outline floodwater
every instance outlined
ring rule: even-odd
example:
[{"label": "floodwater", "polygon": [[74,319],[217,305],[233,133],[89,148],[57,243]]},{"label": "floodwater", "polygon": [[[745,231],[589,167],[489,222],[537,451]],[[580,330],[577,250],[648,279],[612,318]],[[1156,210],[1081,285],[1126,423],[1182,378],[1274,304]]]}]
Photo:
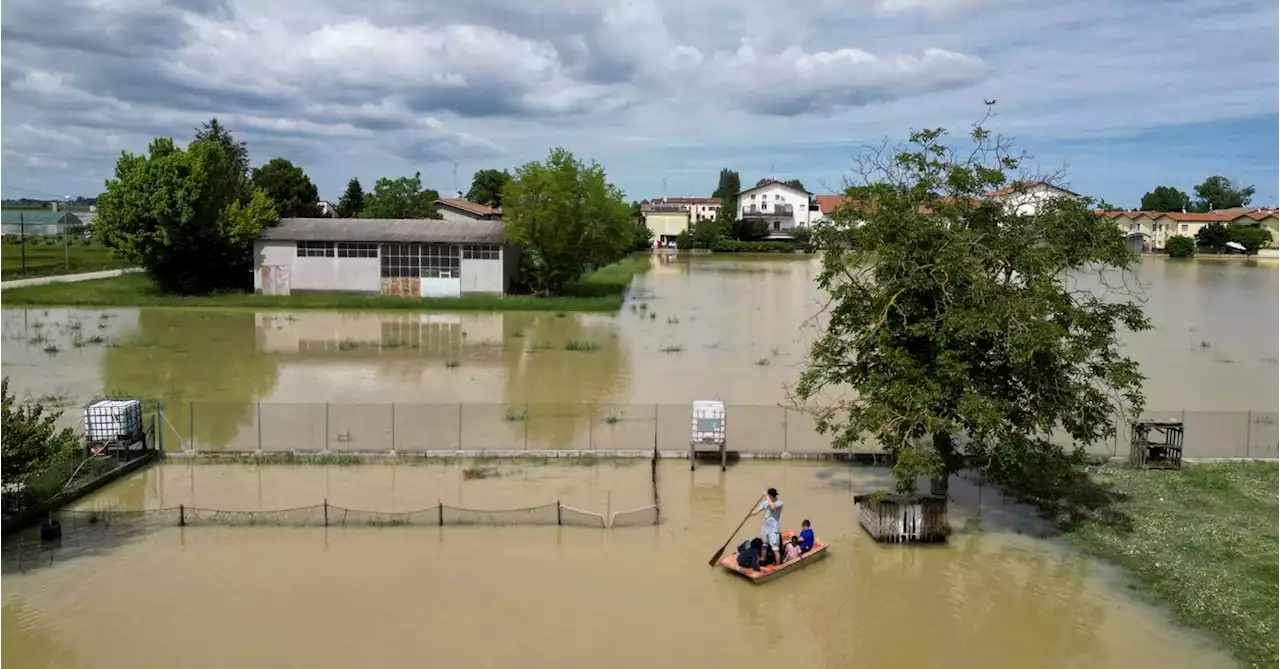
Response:
[{"label": "floodwater", "polygon": [[[953,520],[960,529],[948,546],[913,548],[877,546],[857,527],[851,494],[881,485],[884,472],[830,465],[743,463],[726,473],[667,460],[659,469],[662,524],[613,530],[561,527],[240,528],[212,526],[172,527],[113,537],[108,530],[68,539],[55,554],[30,553],[20,566],[10,553],[3,578],[4,662],[23,667],[329,667],[418,665],[567,667],[810,666],[1211,668],[1232,666],[1229,657],[1199,634],[1174,627],[1163,613],[1135,601],[1110,573],[1046,540],[1014,532],[1036,527],[1022,509],[986,489],[979,506],[974,488],[957,483]],[[181,504],[244,510],[329,503],[359,508],[409,510],[444,503],[478,508],[521,507],[557,501],[600,513],[651,504],[653,494],[647,461],[569,467],[507,462],[492,479],[465,480],[460,465],[264,466],[165,464],[145,470],[82,502],[82,506],[139,509]],[[830,547],[830,557],[771,583],[756,586],[706,563],[763,488],[781,488],[789,528],[807,516]],[[740,536],[747,538],[759,528],[753,519]]]},{"label": "floodwater", "polygon": [[[730,439],[739,451],[821,452],[829,449],[805,412],[784,410],[821,310],[814,257],[683,256],[654,260],[652,271],[637,277],[626,306],[619,314],[266,312],[165,309],[28,309],[3,311],[3,369],[18,395],[50,399],[70,407],[101,394],[161,399],[165,404],[164,446],[219,450],[384,451],[546,449],[678,450],[687,444],[689,403],[696,399],[722,399],[728,406]],[[1171,261],[1149,256],[1135,275],[1109,278],[1107,284],[1139,292],[1157,329],[1124,339],[1147,376],[1148,414],[1187,420],[1189,455],[1277,455],[1278,270],[1274,261]],[[1080,277],[1080,284],[1097,287],[1097,277]],[[1094,449],[1109,453],[1115,442]],[[1207,445],[1223,452],[1196,452]]]}]

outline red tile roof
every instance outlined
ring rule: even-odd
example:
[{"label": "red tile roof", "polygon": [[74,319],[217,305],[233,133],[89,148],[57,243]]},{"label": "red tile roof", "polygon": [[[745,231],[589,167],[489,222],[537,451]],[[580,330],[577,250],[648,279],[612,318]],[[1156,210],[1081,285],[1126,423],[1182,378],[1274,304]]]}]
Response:
[{"label": "red tile roof", "polygon": [[1243,218],[1259,221],[1276,216],[1275,212],[1260,211],[1247,213],[1213,212],[1206,213],[1188,212],[1123,211],[1099,211],[1100,214],[1113,218],[1121,217],[1136,218],[1146,217],[1151,219],[1168,218],[1180,222],[1221,222],[1225,223],[1239,220]]},{"label": "red tile roof", "polygon": [[650,200],[651,204],[695,204],[718,205],[722,202],[721,198],[713,197],[658,197]]},{"label": "red tile roof", "polygon": [[1016,182],[1008,186],[986,193],[986,197],[1000,197],[1012,194],[1020,190],[1026,191],[1039,186],[1056,189],[1078,197],[1080,195],[1069,190],[1044,181],[1034,181],[1024,183]]},{"label": "red tile roof", "polygon": [[488,205],[471,202],[467,200],[459,198],[440,198],[437,202],[483,216],[488,215],[501,215],[501,209],[488,206]]}]

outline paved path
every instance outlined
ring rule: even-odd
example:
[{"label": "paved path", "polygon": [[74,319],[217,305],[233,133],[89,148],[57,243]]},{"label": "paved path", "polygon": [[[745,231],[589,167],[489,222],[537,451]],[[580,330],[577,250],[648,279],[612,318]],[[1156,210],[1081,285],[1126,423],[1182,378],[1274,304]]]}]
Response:
[{"label": "paved path", "polygon": [[0,283],[0,290],[11,288],[42,285],[56,283],[76,282],[116,277],[128,273],[135,273],[142,270],[136,268],[126,268],[128,269],[111,270],[63,275],[39,277],[6,281]]}]

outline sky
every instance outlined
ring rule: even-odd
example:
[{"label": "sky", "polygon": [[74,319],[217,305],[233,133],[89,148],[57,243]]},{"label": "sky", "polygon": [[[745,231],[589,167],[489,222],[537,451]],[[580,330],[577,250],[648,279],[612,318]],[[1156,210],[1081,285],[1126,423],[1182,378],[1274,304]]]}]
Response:
[{"label": "sky", "polygon": [[100,193],[122,151],[142,153],[157,135],[188,141],[199,124],[215,116],[247,143],[255,165],[282,156],[305,168],[324,198],[335,202],[352,176],[370,189],[377,178],[422,174],[425,184],[447,195],[469,188],[471,174],[482,168],[513,168],[561,146],[600,164],[630,199],[711,194],[722,167],[738,170],[745,186],[763,177],[798,178],[813,192],[836,192],[851,175],[856,155],[885,140],[902,141],[913,128],[944,127],[961,134],[985,114],[984,99],[997,101],[987,125],[1029,154],[1028,170],[1063,174],[1064,185],[1120,206],[1137,206],[1143,193],[1160,184],[1190,189],[1212,173],[1257,187],[1254,204],[1280,203],[1278,11],[1275,0],[1078,0],[1062,3],[1021,0],[469,0],[5,0],[0,11],[0,193],[4,198],[90,196]]}]

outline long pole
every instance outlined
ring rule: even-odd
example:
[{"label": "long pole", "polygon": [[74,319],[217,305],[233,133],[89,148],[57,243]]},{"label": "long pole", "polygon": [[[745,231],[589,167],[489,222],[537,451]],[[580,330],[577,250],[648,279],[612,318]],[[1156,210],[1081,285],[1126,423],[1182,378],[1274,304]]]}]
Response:
[{"label": "long pole", "polygon": [[21,249],[21,265],[22,273],[25,277],[27,270],[26,255],[25,222],[24,213],[20,211],[20,227]]},{"label": "long pole", "polygon": [[764,497],[763,495],[755,501],[742,521],[728,538],[724,544],[713,556],[709,561],[709,566],[715,566],[730,543],[741,529]]},{"label": "long pole", "polygon": [[62,234],[64,241],[64,265],[66,273],[70,273],[69,266],[69,242],[68,221],[70,202],[70,196],[65,196],[66,205],[64,208],[62,219],[63,223],[62,228]]}]

